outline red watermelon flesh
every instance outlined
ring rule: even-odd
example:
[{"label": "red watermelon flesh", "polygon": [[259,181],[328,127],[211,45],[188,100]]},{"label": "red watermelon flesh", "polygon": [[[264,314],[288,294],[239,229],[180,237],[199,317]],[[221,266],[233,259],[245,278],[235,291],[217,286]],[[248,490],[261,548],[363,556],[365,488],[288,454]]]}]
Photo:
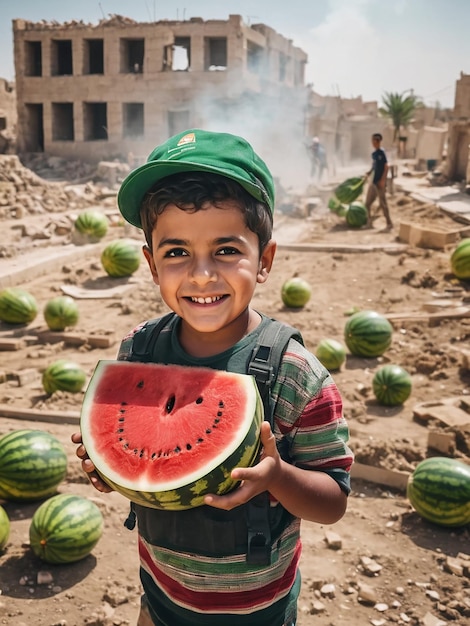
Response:
[{"label": "red watermelon flesh", "polygon": [[203,368],[119,361],[99,361],[86,392],[82,409],[81,424],[83,443],[98,472],[110,485],[134,501],[159,508],[186,508],[202,504],[204,493],[224,493],[235,486],[235,482],[230,480],[230,471],[237,466],[248,466],[254,463],[259,447],[259,428],[263,418],[262,405],[254,379],[250,376]]}]

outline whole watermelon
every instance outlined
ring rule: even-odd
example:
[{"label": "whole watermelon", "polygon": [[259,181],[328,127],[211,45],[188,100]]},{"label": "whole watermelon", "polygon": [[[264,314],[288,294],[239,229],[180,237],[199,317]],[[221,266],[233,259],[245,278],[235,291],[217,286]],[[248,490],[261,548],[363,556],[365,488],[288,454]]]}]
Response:
[{"label": "whole watermelon", "polygon": [[45,391],[49,395],[59,390],[77,393],[83,389],[86,381],[86,374],[82,368],[74,362],[63,359],[59,359],[48,366],[44,371],[42,377],[42,384]]},{"label": "whole watermelon", "polygon": [[421,517],[435,524],[451,527],[458,527],[470,524],[470,466],[456,459],[445,457],[429,457],[418,464],[408,480],[407,489],[407,496],[412,506]]},{"label": "whole watermelon", "polygon": [[311,286],[306,280],[300,277],[294,277],[285,281],[281,290],[281,299],[285,306],[291,308],[301,308],[307,304],[311,296]]},{"label": "whole watermelon", "polygon": [[49,329],[53,331],[62,331],[66,328],[75,325],[79,318],[79,311],[78,306],[74,299],[69,296],[57,296],[57,297],[50,299],[46,304],[43,311],[44,318]]},{"label": "whole watermelon", "polygon": [[385,353],[390,346],[392,341],[393,328],[389,321],[383,316],[375,311],[365,310],[354,313],[345,323],[344,334],[345,342],[352,355],[363,357],[378,357]]},{"label": "whole watermelon", "polygon": [[37,302],[33,295],[21,288],[15,287],[4,288],[0,293],[0,320],[12,324],[27,324],[31,322],[36,318],[38,311],[38,307]]},{"label": "whole watermelon", "polygon": [[390,364],[386,364],[379,369],[375,374],[373,378],[372,385],[373,391],[378,403],[387,406],[395,406],[403,404],[410,396],[412,389],[412,380],[410,375],[405,369],[398,365]]},{"label": "whole watermelon", "polygon": [[76,230],[81,234],[86,235],[92,239],[98,240],[102,238],[106,235],[108,228],[108,219],[102,212],[95,209],[87,209],[82,211],[75,221],[74,225]]},{"label": "whole watermelon", "polygon": [[327,338],[322,340],[321,340],[317,347],[315,354],[318,359],[327,369],[332,371],[339,370],[344,362],[346,357],[346,349],[342,343],[334,339]]},{"label": "whole watermelon", "polygon": [[67,458],[64,448],[58,440],[46,431],[38,430],[22,429],[3,435],[0,439],[0,498],[16,501],[29,501],[43,499],[56,493],[58,484],[65,478],[67,468]]},{"label": "whole watermelon", "polygon": [[450,258],[452,272],[458,279],[465,280],[470,279],[470,238],[467,238],[460,241],[459,243],[452,253]]},{"label": "whole watermelon", "polygon": [[127,240],[115,240],[107,245],[103,251],[101,257],[101,262],[104,269],[109,276],[114,277],[127,277],[132,275],[139,267],[141,259],[141,253],[140,246],[135,242]]},{"label": "whole watermelon", "polygon": [[59,494],[42,503],[35,512],[31,521],[29,533],[31,547],[36,556],[48,563],[52,564],[71,563],[82,559],[88,556],[99,540],[103,531],[103,518],[98,506],[88,499],[77,495]]},{"label": "whole watermelon", "polygon": [[350,204],[346,212],[345,217],[347,223],[350,227],[355,228],[359,228],[367,224],[368,217],[368,213],[366,208],[364,204],[357,201]]},{"label": "whole watermelon", "polygon": [[351,177],[346,180],[339,185],[334,189],[334,193],[337,199],[342,203],[348,205],[355,201],[361,194],[363,190],[366,177]]},{"label": "whole watermelon", "polygon": [[10,521],[8,516],[4,508],[0,506],[0,551],[3,550],[8,540],[10,532]]}]

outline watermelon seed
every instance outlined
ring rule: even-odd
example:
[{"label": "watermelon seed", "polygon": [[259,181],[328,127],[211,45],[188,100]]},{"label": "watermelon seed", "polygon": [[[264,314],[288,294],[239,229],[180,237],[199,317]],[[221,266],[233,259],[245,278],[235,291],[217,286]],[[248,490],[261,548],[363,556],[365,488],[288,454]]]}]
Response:
[{"label": "watermelon seed", "polygon": [[192,449],[192,448],[191,444],[187,443],[189,444],[186,444],[186,448],[188,451]]},{"label": "watermelon seed", "polygon": [[224,403],[223,401],[219,401],[219,407],[224,408]]},{"label": "watermelon seed", "polygon": [[218,411],[217,414],[218,417],[221,417],[223,415],[222,411]]},{"label": "watermelon seed", "polygon": [[167,413],[170,413],[174,407],[175,403],[175,395],[171,395],[168,399],[167,401],[166,408]]},{"label": "watermelon seed", "polygon": [[198,397],[196,400],[196,404],[201,404],[203,402],[203,398],[202,397]]},{"label": "watermelon seed", "polygon": [[198,438],[197,441],[197,443],[202,443],[204,441],[203,438]]},{"label": "watermelon seed", "polygon": [[143,448],[140,452],[140,455],[139,455],[141,459],[144,455],[145,453],[145,451]]},{"label": "watermelon seed", "polygon": [[174,452],[178,454],[181,450],[181,449],[178,445],[174,450]]},{"label": "watermelon seed", "polygon": [[122,428],[120,428],[115,432],[120,433],[124,432],[124,429]]},{"label": "watermelon seed", "polygon": [[211,429],[209,428],[207,429],[206,430],[206,434],[210,434],[211,433]]},{"label": "watermelon seed", "polygon": [[144,386],[144,381],[142,380],[138,382],[137,385],[138,388],[143,388]]}]

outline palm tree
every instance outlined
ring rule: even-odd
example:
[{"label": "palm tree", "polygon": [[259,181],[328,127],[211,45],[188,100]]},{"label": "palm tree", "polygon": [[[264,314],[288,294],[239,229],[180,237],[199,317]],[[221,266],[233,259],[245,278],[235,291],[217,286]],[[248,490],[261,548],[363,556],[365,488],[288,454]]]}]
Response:
[{"label": "palm tree", "polygon": [[390,118],[394,128],[394,132],[393,141],[398,140],[400,133],[400,128],[408,125],[412,119],[417,108],[423,106],[421,99],[414,95],[412,89],[410,92],[406,91],[402,93],[385,92],[382,98],[382,102],[383,106],[379,108],[379,113],[385,117]]}]

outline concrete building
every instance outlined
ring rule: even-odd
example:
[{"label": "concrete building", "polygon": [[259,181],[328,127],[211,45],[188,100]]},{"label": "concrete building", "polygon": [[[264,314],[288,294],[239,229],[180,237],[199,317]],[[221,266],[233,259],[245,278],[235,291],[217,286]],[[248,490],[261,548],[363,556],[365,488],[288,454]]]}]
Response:
[{"label": "concrete building", "polygon": [[146,157],[155,145],[174,133],[194,127],[235,132],[248,138],[262,154],[275,153],[288,136],[301,145],[305,131],[305,115],[308,89],[303,82],[307,55],[290,41],[264,24],[245,25],[240,15],[230,15],[228,20],[204,20],[197,18],[180,21],[161,21],[143,24],[122,16],[111,16],[95,26],[77,21],[62,24],[44,22],[34,23],[19,19],[13,21],[14,52],[17,100],[17,149],[19,153],[41,151],[61,157],[94,160],[128,157],[130,153],[138,159]]},{"label": "concrete building", "polygon": [[16,107],[16,96],[14,84],[4,79],[0,78],[0,154],[7,153],[13,153],[15,149],[14,140],[17,116]]},{"label": "concrete building", "polygon": [[456,82],[453,118],[449,123],[447,152],[447,156],[445,170],[445,175],[451,180],[460,182],[465,181],[470,184],[470,74],[464,74],[462,71],[460,77]]}]

